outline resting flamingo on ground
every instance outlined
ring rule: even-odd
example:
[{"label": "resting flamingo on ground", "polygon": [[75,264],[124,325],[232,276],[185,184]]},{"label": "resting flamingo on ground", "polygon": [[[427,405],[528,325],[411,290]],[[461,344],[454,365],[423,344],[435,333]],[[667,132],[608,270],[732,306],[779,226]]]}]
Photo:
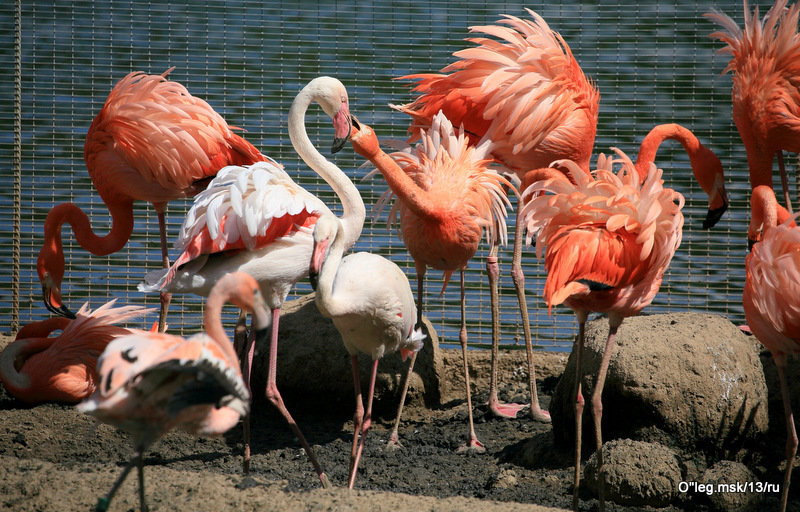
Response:
[{"label": "resting flamingo on ground", "polygon": [[[608,313],[609,332],[592,396],[592,408],[598,457],[602,483],[602,391],[618,328],[625,317],[636,315],[651,302],[658,291],[665,271],[681,241],[684,198],[679,192],[663,187],[662,171],[651,163],[642,183],[633,162],[618,150],[618,158],[599,156],[594,176],[586,174],[576,163],[569,161],[555,162],[567,170],[567,176],[550,168],[540,172],[543,177],[526,190],[522,217],[527,229],[528,244],[535,235],[537,258],[544,254],[547,277],[543,296],[549,308],[564,303],[576,313],[579,329],[574,349],[576,353],[575,462],[573,508],[577,511],[579,487],[583,398],[581,389],[584,328],[590,312]],[[601,485],[600,506],[604,508],[604,496]],[[614,164],[621,164],[618,173],[613,172]]]},{"label": "resting flamingo on ground", "polygon": [[163,333],[140,331],[117,338],[108,345],[98,361],[99,386],[91,396],[77,406],[79,410],[132,435],[135,449],[133,457],[105,497],[99,500],[97,510],[106,510],[112,498],[135,463],[138,469],[140,510],[146,510],[144,487],[143,454],[150,445],[170,430],[177,428],[195,435],[220,435],[237,424],[241,416],[248,415],[250,394],[242,376],[237,356],[221,322],[221,308],[229,302],[253,314],[253,325],[259,339],[266,340],[269,318],[263,298],[255,279],[240,271],[222,277],[211,291],[206,302],[203,331],[187,339]]},{"label": "resting flamingo on ground", "polygon": [[[20,329],[15,338],[0,354],[0,379],[11,394],[27,403],[51,402],[76,403],[87,397],[95,390],[98,379],[95,367],[98,358],[110,341],[120,336],[131,333],[130,329],[115,325],[142,316],[154,310],[135,306],[115,307],[115,299],[92,311],[85,303],[78,311],[75,319],[56,317],[28,324]],[[62,330],[57,336],[50,336],[55,330]]]},{"label": "resting flamingo on ground", "polygon": [[[313,233],[314,244],[309,271],[312,285],[316,292],[315,301],[322,315],[332,319],[351,358],[356,405],[354,416],[354,434],[351,454],[348,487],[353,488],[366,436],[371,424],[372,407],[378,362],[385,354],[400,351],[403,360],[422,349],[424,334],[416,328],[417,313],[410,285],[403,271],[394,263],[380,256],[366,252],[353,253],[343,258],[345,236],[341,220],[326,214],[316,223]],[[368,355],[373,359],[366,412],[363,406],[358,368],[358,351]]]},{"label": "resting flamingo on ground", "polygon": [[[479,32],[496,38],[479,37],[470,39],[476,46],[453,53],[459,59],[442,69],[442,74],[417,74],[401,78],[418,80],[413,90],[421,94],[412,102],[395,108],[412,116],[410,142],[419,138],[420,130],[429,127],[435,114],[441,109],[455,126],[461,124],[470,137],[470,143],[489,142],[488,154],[522,182],[521,192],[535,180],[536,173],[525,179],[529,171],[549,166],[555,160],[570,159],[588,174],[596,130],[600,94],[584,74],[566,42],[557,32],[553,32],[542,17],[528,9],[532,22],[508,15],[498,22],[509,26],[495,25],[472,27],[470,32]],[[663,140],[674,139],[681,143],[689,155],[696,178],[709,197],[709,212],[703,227],[711,227],[717,222],[727,207],[721,163],[714,153],[704,147],[690,131],[677,124],[656,126],[642,142],[637,165],[646,171]],[[512,276],[517,292],[527,352],[532,418],[549,422],[549,413],[540,408],[536,388],[531,336],[524,290],[524,276],[521,268],[522,246],[522,223],[518,204],[512,266]],[[515,416],[521,407],[515,404],[500,404],[497,398],[497,354],[499,339],[498,333],[493,338],[489,401],[490,408],[497,416]],[[486,263],[491,292],[496,305],[498,267],[495,248]],[[499,333],[497,313],[493,312],[493,332]]]},{"label": "resting flamingo on ground", "polygon": [[722,30],[712,33],[710,37],[718,39],[727,44],[718,52],[731,55],[731,59],[722,73],[732,72],[732,92],[733,118],[747,153],[751,189],[764,185],[772,187],[772,165],[776,154],[783,187],[785,206],[791,214],[792,209],[782,151],[800,153],[800,35],[798,31],[800,4],[795,4],[787,9],[787,0],[777,0],[763,19],[759,19],[758,6],[751,15],[747,2],[744,2],[744,29],[740,28],[735,21],[723,13],[715,11],[704,15],[721,26]]},{"label": "resting flamingo on ground", "polygon": [[[324,485],[328,486],[328,479],[283,402],[276,383],[276,364],[280,309],[293,285],[308,275],[312,246],[312,229],[322,214],[333,214],[322,201],[293,182],[280,165],[271,160],[246,167],[232,166],[222,170],[205,191],[197,196],[183,224],[176,245],[182,252],[169,270],[150,273],[139,287],[141,291],[164,291],[205,295],[220,276],[232,271],[241,270],[253,275],[258,282],[272,315],[270,350],[266,394],[287,420],[306,451]],[[309,82],[296,97],[289,112],[289,133],[293,146],[304,161],[332,187],[342,202],[345,246],[349,250],[360,236],[366,213],[364,204],[357,189],[345,174],[314,147],[305,130],[304,116],[310,104],[316,101],[332,119],[335,133],[334,152],[342,148],[350,133],[349,103],[346,88],[336,78],[320,77]],[[245,379],[249,383],[255,345],[251,339],[243,362]],[[249,419],[245,419],[245,472],[249,465]]]},{"label": "resting flamingo on ground", "polygon": [[[60,227],[65,223],[71,224],[77,243],[94,255],[105,256],[121,250],[130,238],[133,228],[133,201],[138,200],[151,202],[158,215],[163,265],[169,267],[165,222],[165,211],[168,201],[193,196],[203,189],[220,168],[231,164],[244,165],[263,160],[264,156],[251,144],[233,132],[224,119],[203,100],[193,96],[180,83],[165,79],[172,68],[161,75],[149,75],[139,72],[130,73],[116,84],[88,131],[84,148],[84,158],[92,182],[109,211],[112,221],[111,230],[102,237],[93,232],[88,216],[73,203],[58,204],[49,212],[44,225],[44,243],[37,260],[37,268],[46,307],[57,315],[75,317],[63,301],[61,287],[65,266]],[[159,319],[159,330],[164,331],[169,295],[162,297],[162,309]]]},{"label": "resting flamingo on ground", "polygon": [[798,440],[793,417],[787,377],[787,357],[800,353],[800,230],[791,216],[779,224],[778,204],[772,189],[765,186],[754,191],[751,207],[751,224],[757,224],[758,231],[763,233],[763,238],[753,246],[746,259],[746,279],[743,295],[743,305],[747,324],[752,332],[771,353],[777,367],[786,422],[787,436],[785,451],[785,466],[780,508],[781,512],[786,510],[794,456],[797,450]]},{"label": "resting flamingo on ground", "polygon": [[[502,187],[512,185],[497,173],[487,168],[488,161],[483,148],[470,146],[463,130],[456,131],[444,114],[440,113],[434,118],[430,128],[421,132],[421,142],[414,147],[389,155],[382,151],[374,131],[364,123],[354,122],[351,143],[357,152],[372,162],[383,175],[397,199],[393,207],[391,217],[400,214],[400,228],[405,245],[415,262],[418,286],[418,309],[420,318],[424,310],[423,297],[424,278],[427,266],[444,271],[445,288],[453,271],[461,270],[461,326],[460,337],[464,366],[465,384],[469,422],[469,437],[464,449],[481,452],[486,451],[476,436],[473,423],[469,377],[467,369],[467,337],[465,312],[464,269],[477,250],[484,231],[491,246],[496,236],[505,239],[505,219],[507,200]],[[398,428],[409,378],[406,382],[394,427],[389,442],[389,446],[397,446]],[[408,371],[410,377],[416,355],[415,352]]]}]

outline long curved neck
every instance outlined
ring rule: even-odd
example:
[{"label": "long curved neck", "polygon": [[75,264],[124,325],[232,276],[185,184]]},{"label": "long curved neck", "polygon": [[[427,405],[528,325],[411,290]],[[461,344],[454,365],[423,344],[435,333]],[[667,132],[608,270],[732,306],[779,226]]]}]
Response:
[{"label": "long curved neck", "polygon": [[120,202],[107,203],[112,220],[112,229],[104,236],[98,236],[93,232],[89,218],[75,203],[63,203],[56,206],[48,213],[44,227],[44,243],[39,253],[38,264],[41,276],[45,270],[52,276],[56,276],[60,279],[64,270],[64,259],[61,235],[62,224],[69,223],[80,246],[97,256],[104,256],[118,251],[124,247],[132,234],[134,222],[133,218],[132,199]]},{"label": "long curved neck", "polygon": [[342,260],[344,249],[344,238],[339,230],[331,245],[320,269],[316,291],[316,301],[318,306],[326,316],[331,317],[336,316],[348,304],[340,302],[338,298],[333,292],[336,275]]},{"label": "long curved neck", "polygon": [[304,89],[296,97],[290,109],[288,122],[290,139],[294,148],[301,158],[331,186],[343,204],[343,214],[341,218],[345,228],[345,245],[349,248],[353,246],[361,233],[366,215],[365,205],[357,189],[344,172],[337,166],[324,157],[315,147],[307,135],[304,120],[306,112],[314,98],[312,93]]},{"label": "long curved neck", "polygon": [[421,217],[430,218],[438,215],[439,211],[425,193],[405,172],[392,157],[386,154],[380,147],[374,132],[371,127],[361,124],[360,131],[351,138],[351,142],[356,152],[371,162],[381,172],[390,188],[410,210]]},{"label": "long curved neck", "polygon": [[646,135],[641,144],[635,166],[640,178],[640,182],[643,182],[647,175],[650,164],[654,162],[659,148],[663,141],[668,140],[676,140],[683,146],[689,157],[694,171],[697,159],[706,149],[691,131],[680,125],[672,123],[659,125],[655,127]]},{"label": "long curved neck", "polygon": [[231,294],[228,290],[221,293],[212,293],[208,296],[205,307],[204,318],[204,328],[206,332],[219,346],[225,354],[229,362],[234,365],[238,364],[238,356],[234,350],[233,345],[228,337],[222,324],[221,314],[224,304],[228,302]]}]

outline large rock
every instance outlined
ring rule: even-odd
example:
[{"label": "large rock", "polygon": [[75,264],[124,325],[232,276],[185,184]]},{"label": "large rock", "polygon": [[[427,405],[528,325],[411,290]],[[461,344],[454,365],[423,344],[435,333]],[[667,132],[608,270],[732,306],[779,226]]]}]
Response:
[{"label": "large rock", "polygon": [[[620,327],[603,394],[603,439],[630,438],[716,454],[735,453],[746,443],[767,430],[767,391],[757,343],[724,318],[707,314],[679,313],[628,318]],[[585,399],[583,445],[590,452],[595,449],[590,400],[608,330],[607,319],[600,319],[587,323],[582,386]],[[574,396],[575,354],[573,353],[557,386],[550,406],[557,445],[570,448],[574,441]]]},{"label": "large rock", "polygon": [[[605,493],[606,498],[619,504],[633,506],[646,506],[660,508],[669,505],[676,496],[682,477],[680,464],[677,455],[670,449],[658,444],[625,439],[610,441],[603,445]],[[587,460],[584,470],[585,482],[594,494],[598,496],[600,483],[597,452]]]},{"label": "large rock", "polygon": [[[349,404],[353,403],[353,385],[351,360],[333,323],[318,312],[313,293],[293,301],[287,301],[282,308],[279,329],[277,380],[279,390],[285,395],[294,395],[322,403],[340,402]],[[438,372],[441,364],[435,362],[441,358],[436,332],[428,321],[422,318],[428,335],[417,358],[408,395],[407,403],[422,398],[428,406],[439,404],[440,388]],[[396,407],[408,367],[408,361],[403,362],[398,353],[384,355],[379,364],[379,373],[376,381],[375,406],[380,412],[382,407],[392,409]],[[253,389],[263,390],[266,383],[268,356],[268,346],[258,347],[254,360]],[[359,354],[359,373],[365,400],[371,369],[371,357]]]}]

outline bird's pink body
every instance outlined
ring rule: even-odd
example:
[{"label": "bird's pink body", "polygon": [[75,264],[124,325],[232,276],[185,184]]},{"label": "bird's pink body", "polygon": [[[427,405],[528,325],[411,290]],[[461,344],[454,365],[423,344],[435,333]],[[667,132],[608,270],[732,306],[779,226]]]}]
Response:
[{"label": "bird's pink body", "polygon": [[[92,311],[85,303],[78,312],[75,319],[56,317],[26,325],[17,334],[16,339],[7,346],[0,355],[0,379],[11,394],[28,403],[51,401],[75,403],[87,397],[95,390],[98,381],[96,366],[97,359],[109,343],[116,338],[131,333],[130,329],[116,325],[127,320],[143,316],[149,309],[132,306],[114,307],[114,300]],[[57,336],[49,336],[54,330],[62,330]]]}]

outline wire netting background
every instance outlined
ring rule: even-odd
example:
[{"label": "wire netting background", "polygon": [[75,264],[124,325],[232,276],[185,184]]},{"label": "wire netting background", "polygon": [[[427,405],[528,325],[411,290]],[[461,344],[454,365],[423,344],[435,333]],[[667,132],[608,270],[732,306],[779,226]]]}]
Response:
[{"label": "wire netting background", "polygon": [[[719,76],[728,59],[715,53],[722,44],[707,37],[716,27],[701,16],[713,6],[742,21],[741,3],[649,2],[479,2],[279,2],[249,1],[85,2],[28,0],[22,4],[22,203],[19,321],[23,324],[46,317],[35,267],[45,217],[53,205],[72,200],[89,214],[95,231],[103,235],[111,228],[107,210],[92,188],[83,160],[83,143],[88,127],[115,83],[132,70],[158,74],[175,65],[169,78],[183,83],[192,94],[206,99],[230,124],[246,129],[245,137],[285,166],[289,174],[332,206],[339,203],[328,187],[296,156],[287,135],[287,113],[293,97],[308,80],[323,74],[336,76],[348,87],[352,111],[373,127],[382,139],[404,138],[409,119],[386,106],[413,98],[406,82],[392,79],[414,72],[437,71],[453,60],[452,52],[467,46],[468,27],[493,23],[504,13],[527,18],[524,5],[535,10],[563,35],[585,72],[600,87],[601,103],[595,154],[616,146],[635,158],[641,138],[656,124],[675,121],[689,128],[722,158],[732,208],[711,232],[700,229],[708,200],[692,178],[688,158],[677,143],[666,143],[655,162],[665,170],[666,182],[686,195],[684,241],[648,313],[687,310],[713,312],[742,323],[741,292],[744,280],[748,188],[745,153],[731,119],[730,76]],[[158,296],[139,293],[135,287],[147,270],[160,266],[157,220],[151,205],[137,203],[135,231],[126,248],[110,257],[94,257],[76,244],[68,225],[63,230],[67,268],[62,291],[73,311],[88,299],[94,308],[116,296],[123,303],[158,305]],[[0,191],[0,330],[9,330],[12,302],[13,178],[14,4],[0,5],[0,64],[6,72],[0,79],[0,169],[4,185]],[[529,247],[523,260],[534,340],[546,350],[569,349],[576,321],[568,308],[557,308],[550,317],[540,297],[546,275]],[[471,343],[490,344],[491,331],[484,245],[468,267],[467,310]],[[427,276],[427,313],[445,343],[458,343],[459,301],[457,274],[441,298],[441,272],[430,270]],[[377,252],[400,264],[416,288],[414,266],[396,233],[387,231],[385,214],[370,223],[369,219],[356,249]],[[510,269],[510,244],[501,255],[502,343],[513,345],[523,338]],[[348,147],[332,159],[357,183],[369,211],[386,187],[381,177],[365,182],[361,159]],[[174,296],[168,321],[173,332],[192,333],[200,327],[201,298]],[[317,108],[312,108],[307,119],[308,132],[321,148],[328,148],[333,134],[329,119]],[[169,234],[174,237],[191,202],[175,201],[168,207]],[[311,291],[303,280],[289,298],[295,298]],[[510,211],[509,234],[515,223]],[[141,323],[148,327],[156,314]]]}]

